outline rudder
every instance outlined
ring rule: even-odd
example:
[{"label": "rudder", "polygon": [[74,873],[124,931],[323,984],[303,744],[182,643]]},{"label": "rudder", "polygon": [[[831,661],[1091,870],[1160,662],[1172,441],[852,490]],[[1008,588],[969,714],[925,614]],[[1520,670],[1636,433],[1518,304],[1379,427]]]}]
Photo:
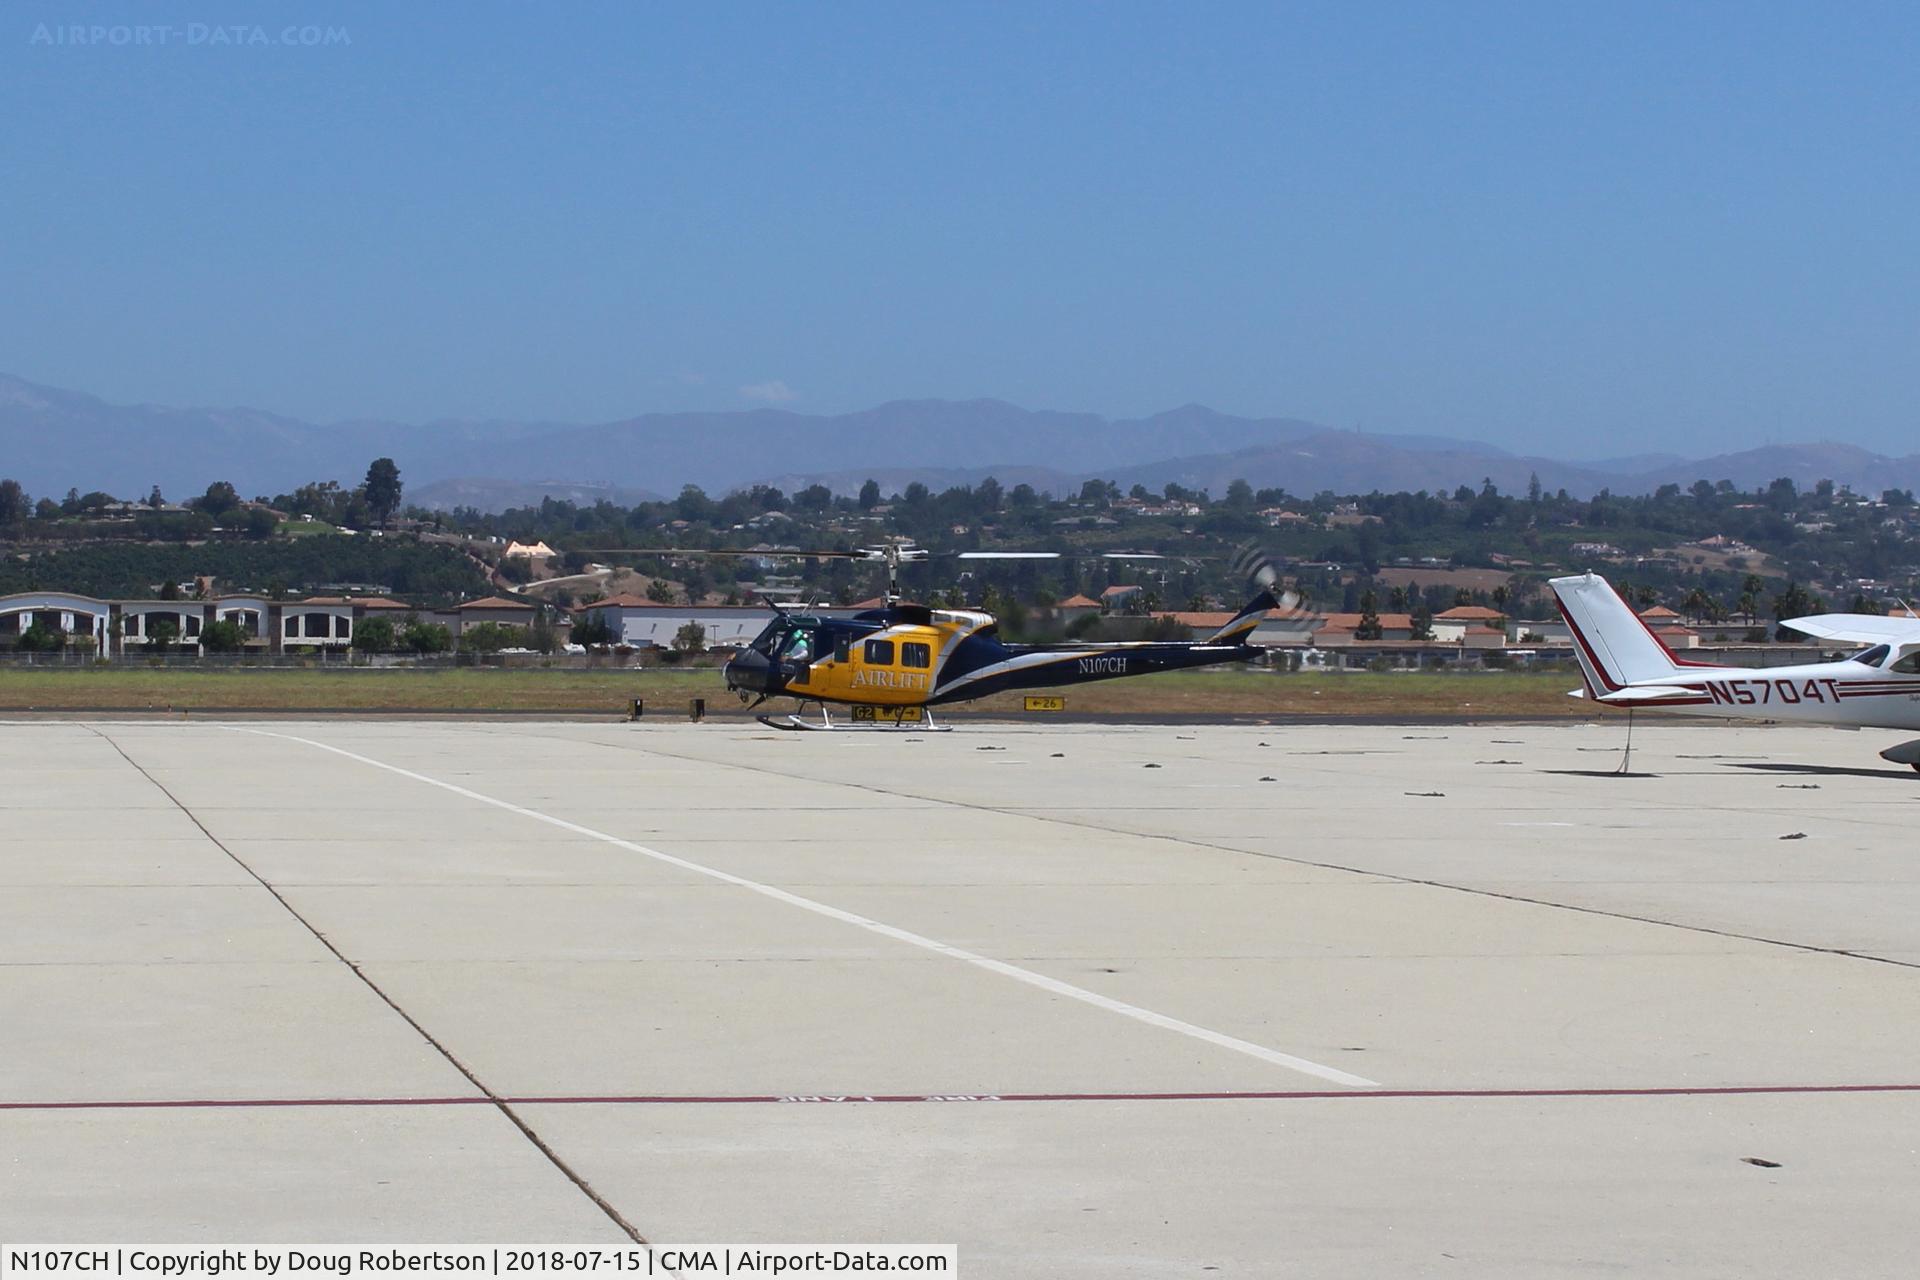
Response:
[{"label": "rudder", "polygon": [[1576,654],[1590,687],[1598,694],[1611,693],[1636,682],[1672,675],[1682,670],[1673,657],[1607,581],[1595,573],[1550,579],[1561,613],[1573,634]]}]

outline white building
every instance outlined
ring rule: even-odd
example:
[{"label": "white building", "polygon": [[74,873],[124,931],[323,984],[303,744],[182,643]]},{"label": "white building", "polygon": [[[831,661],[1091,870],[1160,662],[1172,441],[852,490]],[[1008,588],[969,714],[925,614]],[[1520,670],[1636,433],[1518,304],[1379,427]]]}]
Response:
[{"label": "white building", "polygon": [[[585,605],[576,611],[576,619],[599,618],[607,622],[617,642],[636,647],[671,648],[675,638],[689,622],[703,627],[705,647],[744,647],[775,618],[774,610],[763,605],[739,606],[662,604],[631,595],[619,595]],[[805,611],[815,616],[850,617],[860,609],[856,608],[813,608]]]}]

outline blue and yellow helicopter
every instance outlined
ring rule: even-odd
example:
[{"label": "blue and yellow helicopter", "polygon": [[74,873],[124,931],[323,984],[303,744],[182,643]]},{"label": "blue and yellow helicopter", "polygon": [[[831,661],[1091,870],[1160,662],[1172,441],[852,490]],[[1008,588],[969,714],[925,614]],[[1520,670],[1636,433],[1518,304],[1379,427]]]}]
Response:
[{"label": "blue and yellow helicopter", "polygon": [[[933,727],[929,708],[1011,690],[1040,689],[1256,659],[1265,651],[1247,639],[1270,610],[1292,606],[1298,598],[1275,596],[1276,573],[1265,557],[1249,556],[1243,566],[1261,590],[1223,626],[1198,642],[1142,642],[1011,644],[999,638],[995,617],[983,612],[932,607],[900,600],[898,577],[900,564],[929,558],[926,549],[892,544],[852,551],[806,552],[697,553],[856,560],[885,565],[889,580],[883,606],[843,618],[830,618],[772,603],[777,617],[722,670],[728,687],[756,707],[774,696],[798,699],[801,708],[781,719],[760,715],[762,722],[781,729],[829,729],[887,724]],[[1065,552],[957,552],[959,559],[1055,559]],[[828,706],[850,706],[852,725],[834,723]],[[1102,553],[1112,559],[1187,559],[1142,553]],[[818,722],[800,716],[808,702],[821,708]]]}]

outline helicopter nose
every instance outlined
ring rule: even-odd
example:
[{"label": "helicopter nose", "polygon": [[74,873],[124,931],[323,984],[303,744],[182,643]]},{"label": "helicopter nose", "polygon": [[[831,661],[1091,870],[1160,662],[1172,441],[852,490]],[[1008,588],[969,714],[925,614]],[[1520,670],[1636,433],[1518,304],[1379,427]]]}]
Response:
[{"label": "helicopter nose", "polygon": [[771,664],[767,656],[752,650],[744,650],[723,666],[723,675],[730,690],[743,690],[755,693],[765,693],[770,691]]}]

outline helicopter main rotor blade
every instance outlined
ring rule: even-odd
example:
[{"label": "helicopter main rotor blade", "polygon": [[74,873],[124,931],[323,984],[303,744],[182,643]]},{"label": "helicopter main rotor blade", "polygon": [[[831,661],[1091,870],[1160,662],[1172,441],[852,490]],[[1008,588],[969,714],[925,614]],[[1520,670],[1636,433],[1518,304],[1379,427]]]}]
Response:
[{"label": "helicopter main rotor blade", "polygon": [[883,563],[891,557],[905,563],[923,561],[936,557],[972,560],[1042,560],[1075,559],[1208,561],[1222,559],[1218,556],[1132,551],[1109,552],[997,551],[933,552],[923,548],[843,550],[793,549],[723,549],[664,547],[631,547],[627,548],[575,548],[577,554],[637,557],[701,557],[767,559],[841,559]]},{"label": "helicopter main rotor blade", "polygon": [[1095,558],[1115,560],[1165,560],[1169,559],[1199,561],[1216,557],[1192,556],[1146,552],[1090,552],[1026,551],[965,551],[951,554],[960,559],[1004,559],[1008,560],[1039,559],[1084,559]]},{"label": "helicopter main rotor blade", "polygon": [[594,549],[577,549],[579,554],[592,555],[668,558],[677,556],[688,557],[749,558],[756,559],[843,559],[869,561],[880,560],[883,556],[862,551],[830,550],[767,550],[676,548],[616,548]]}]

